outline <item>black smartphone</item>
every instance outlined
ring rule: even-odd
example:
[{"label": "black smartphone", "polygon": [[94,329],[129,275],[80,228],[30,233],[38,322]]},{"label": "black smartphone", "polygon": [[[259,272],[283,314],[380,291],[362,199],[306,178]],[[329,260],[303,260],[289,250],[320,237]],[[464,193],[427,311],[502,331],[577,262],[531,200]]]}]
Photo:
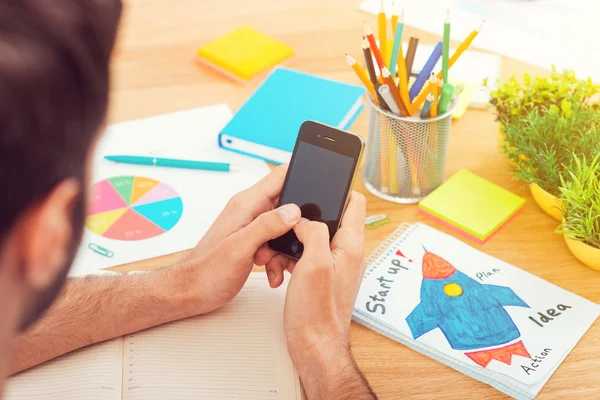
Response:
[{"label": "black smartphone", "polygon": [[[330,241],[337,231],[347,202],[350,190],[364,146],[364,142],[360,136],[312,121],[306,121],[301,125],[278,204],[278,206],[293,203],[299,206],[303,217],[310,220],[323,222],[329,227]],[[280,237],[269,241],[269,245],[273,250],[295,259],[299,259],[303,252],[303,246],[297,238],[293,229]]]}]

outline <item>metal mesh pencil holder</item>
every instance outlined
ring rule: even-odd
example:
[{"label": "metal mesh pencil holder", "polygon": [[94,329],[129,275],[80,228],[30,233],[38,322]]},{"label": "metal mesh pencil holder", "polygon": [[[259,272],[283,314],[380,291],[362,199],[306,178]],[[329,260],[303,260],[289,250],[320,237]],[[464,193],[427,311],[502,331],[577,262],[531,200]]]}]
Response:
[{"label": "metal mesh pencil holder", "polygon": [[456,97],[451,102],[447,112],[434,118],[422,119],[418,117],[401,117],[386,111],[374,104],[370,96],[366,96],[369,104],[369,122],[365,161],[362,177],[365,187],[374,195],[388,201],[405,204],[416,203],[429,194],[443,182],[453,111],[457,103]]}]

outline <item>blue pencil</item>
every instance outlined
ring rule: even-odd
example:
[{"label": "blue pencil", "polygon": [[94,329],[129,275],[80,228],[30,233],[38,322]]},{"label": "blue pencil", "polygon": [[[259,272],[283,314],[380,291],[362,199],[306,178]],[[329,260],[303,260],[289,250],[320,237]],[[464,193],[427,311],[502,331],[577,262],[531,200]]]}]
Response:
[{"label": "blue pencil", "polygon": [[431,92],[427,97],[427,99],[424,104],[420,115],[421,118],[429,118],[429,116],[431,105],[434,99],[434,96]]},{"label": "blue pencil", "polygon": [[411,102],[413,101],[415,97],[419,94],[423,86],[428,80],[432,72],[440,58],[442,54],[442,42],[438,42],[431,54],[425,65],[420,72],[411,88],[409,93]]}]

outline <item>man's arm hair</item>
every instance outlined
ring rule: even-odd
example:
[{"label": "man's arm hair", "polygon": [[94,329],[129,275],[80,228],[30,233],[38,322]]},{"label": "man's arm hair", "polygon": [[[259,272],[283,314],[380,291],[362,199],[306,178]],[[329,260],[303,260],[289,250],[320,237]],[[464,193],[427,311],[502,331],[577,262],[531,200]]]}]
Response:
[{"label": "man's arm hair", "polygon": [[187,292],[185,283],[177,274],[177,269],[173,268],[144,274],[111,276],[94,276],[70,279],[56,302],[38,322],[17,338],[11,375],[85,346],[119,337],[134,332],[201,313],[200,301]]}]

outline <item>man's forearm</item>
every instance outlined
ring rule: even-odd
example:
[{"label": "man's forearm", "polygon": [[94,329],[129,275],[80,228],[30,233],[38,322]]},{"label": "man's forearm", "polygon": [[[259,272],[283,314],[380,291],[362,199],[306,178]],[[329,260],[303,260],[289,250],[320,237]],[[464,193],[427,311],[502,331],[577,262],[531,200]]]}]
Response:
[{"label": "man's forearm", "polygon": [[138,275],[98,276],[70,279],[58,299],[48,312],[33,326],[18,338],[11,373],[15,373],[85,346],[122,336],[126,334],[197,314],[202,312],[201,306],[202,300],[189,295],[185,280],[178,276],[179,269],[174,268]]},{"label": "man's forearm", "polygon": [[354,361],[349,348],[345,345],[339,346],[334,343],[323,344],[315,346],[309,343],[303,344],[304,350],[301,357],[295,357],[294,362],[301,378],[308,400],[378,400],[376,396]]}]

